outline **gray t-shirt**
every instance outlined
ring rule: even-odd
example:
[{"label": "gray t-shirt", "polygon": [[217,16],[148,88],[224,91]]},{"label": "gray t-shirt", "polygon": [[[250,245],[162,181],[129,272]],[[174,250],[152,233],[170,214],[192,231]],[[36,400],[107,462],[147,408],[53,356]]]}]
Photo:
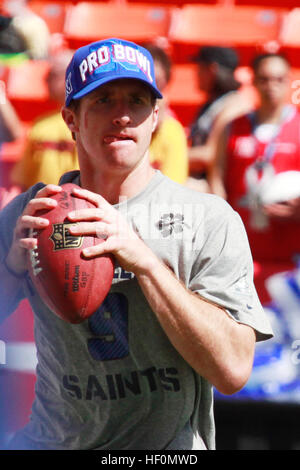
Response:
[{"label": "gray t-shirt", "polygon": [[[36,449],[107,449],[111,450],[214,449],[215,443],[213,409],[213,393],[211,385],[188,365],[170,343],[144,296],[134,275],[116,266],[113,284],[109,294],[99,309],[89,319],[78,325],[69,324],[53,314],[34,290],[27,277],[14,300],[10,299],[7,315],[24,295],[29,298],[35,316],[35,337],[38,361],[35,397],[30,421],[12,445]],[[146,188],[130,200],[122,201],[115,207],[122,212],[148,246],[167,264],[188,288],[205,298],[225,308],[236,321],[252,326],[256,331],[258,340],[270,338],[272,332],[253,285],[253,269],[250,251],[244,228],[239,217],[224,200],[216,196],[195,192],[173,182],[157,171]],[[14,223],[24,206],[42,185],[38,185],[16,198],[0,215],[1,260],[10,246]],[[63,177],[62,182],[72,181],[79,184],[79,173],[71,172]]]}]

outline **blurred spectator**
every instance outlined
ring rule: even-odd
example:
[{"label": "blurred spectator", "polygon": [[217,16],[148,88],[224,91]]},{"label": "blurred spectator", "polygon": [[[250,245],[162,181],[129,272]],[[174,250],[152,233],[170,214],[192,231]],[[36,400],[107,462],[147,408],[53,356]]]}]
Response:
[{"label": "blurred spectator", "polygon": [[[0,81],[0,156],[1,154],[1,144],[7,142],[13,142],[21,137],[23,132],[22,125],[13,107],[7,98],[5,90],[5,83]],[[7,174],[5,171],[5,177],[3,174],[3,168],[1,164],[0,169],[0,209],[12,199],[12,197],[16,196],[19,191],[17,187],[12,187],[8,188]]]},{"label": "blurred spectator", "polygon": [[10,142],[15,140],[21,137],[22,133],[22,125],[14,108],[8,99],[6,95],[5,88],[5,83],[0,80],[0,144],[4,142]]},{"label": "blurred spectator", "polygon": [[213,169],[212,182],[213,191],[223,196],[240,215],[246,228],[254,261],[254,281],[260,300],[267,311],[273,327],[276,333],[273,341],[266,350],[263,346],[256,350],[257,358],[248,390],[251,397],[290,401],[296,399],[299,403],[300,378],[299,363],[291,361],[291,346],[299,339],[300,327],[300,115],[297,107],[288,103],[290,92],[290,65],[284,56],[276,54],[265,54],[255,57],[252,65],[255,87],[259,96],[259,103],[257,109],[234,120],[223,133],[218,146],[216,165]]},{"label": "blurred spectator", "polygon": [[[254,84],[260,99],[258,108],[232,121],[221,137],[217,151],[215,164],[212,169],[212,187],[214,192],[226,198],[229,203],[242,217],[248,236],[255,266],[255,281],[259,296],[262,301],[268,297],[266,287],[269,283],[270,276],[284,271],[288,272],[293,270],[299,260],[300,246],[300,114],[297,107],[287,103],[290,89],[290,66],[286,58],[278,54],[264,54],[256,57],[253,62]],[[298,316],[300,313],[300,295],[299,297]]]},{"label": "blurred spectator", "polygon": [[47,58],[48,54],[50,39],[50,33],[46,22],[29,8],[27,4],[27,0],[5,0],[3,3],[3,7],[6,13],[12,18],[11,25],[23,40],[25,44],[27,55],[28,53],[29,58],[38,60]]},{"label": "blurred spectator", "polygon": [[289,78],[290,66],[286,58],[277,54],[266,54],[255,57],[253,64],[254,83],[260,98],[260,103],[257,109],[234,120],[223,134],[218,147],[216,165],[213,171],[213,191],[227,198],[228,202],[240,213],[245,224],[253,254],[255,260],[283,261],[292,260],[295,255],[300,253],[300,115],[296,106],[287,103],[290,82]]},{"label": "blurred spectator", "polygon": [[78,167],[77,155],[72,137],[70,132],[62,118],[60,110],[64,102],[65,92],[65,70],[73,54],[69,49],[58,53],[49,60],[49,70],[47,81],[50,99],[57,102],[58,110],[39,118],[33,125],[29,133],[24,154],[13,169],[11,176],[12,182],[19,185],[24,190],[39,181],[42,181],[47,184],[52,183],[57,185],[60,175],[70,170],[77,169]]},{"label": "blurred spectator", "polygon": [[[164,98],[159,101],[159,120],[158,125],[153,135],[150,147],[150,160],[153,166],[171,179],[183,185],[186,181],[188,173],[187,138],[184,128],[169,107],[167,99],[167,91]],[[172,63],[168,55],[163,48],[153,44],[145,44],[144,47],[148,49],[153,56],[155,69],[156,82],[159,89],[163,94],[171,78]]]},{"label": "blurred spectator", "polygon": [[236,80],[234,75],[239,63],[239,59],[237,53],[231,48],[215,46],[203,46],[193,60],[198,64],[198,72],[199,88],[206,93],[207,98],[205,103],[201,107],[195,120],[190,127],[189,145],[189,160],[190,176],[188,184],[196,189],[204,191],[210,191],[207,179],[209,169],[214,157],[218,140],[224,125],[237,116],[248,110],[249,105],[241,96],[237,91],[241,84]]},{"label": "blurred spectator", "polygon": [[9,54],[24,53],[26,50],[26,46],[25,42],[23,38],[16,29],[12,23],[12,17],[4,15],[0,14],[0,54]]}]

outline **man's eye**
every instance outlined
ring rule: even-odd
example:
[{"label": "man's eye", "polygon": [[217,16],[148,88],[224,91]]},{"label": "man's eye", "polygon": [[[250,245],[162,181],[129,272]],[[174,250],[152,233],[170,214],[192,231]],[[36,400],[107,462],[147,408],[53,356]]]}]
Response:
[{"label": "man's eye", "polygon": [[102,96],[97,98],[97,102],[102,103],[107,103],[109,100],[108,96]]},{"label": "man's eye", "polygon": [[146,101],[144,97],[142,96],[133,96],[132,101],[136,104],[145,104],[145,100]]},{"label": "man's eye", "polygon": [[135,96],[132,100],[133,103],[136,104],[141,104],[142,102],[142,100],[140,98],[136,97]]}]

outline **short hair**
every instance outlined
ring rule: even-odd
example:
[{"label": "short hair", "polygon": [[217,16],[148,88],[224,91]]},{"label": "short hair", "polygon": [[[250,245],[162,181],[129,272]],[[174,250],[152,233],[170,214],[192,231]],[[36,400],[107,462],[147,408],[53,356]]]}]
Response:
[{"label": "short hair", "polygon": [[172,63],[170,56],[166,53],[164,49],[157,45],[152,43],[146,43],[142,46],[149,51],[153,58],[153,60],[159,62],[162,66],[165,72],[167,82],[169,82],[171,77]]},{"label": "short hair", "polygon": [[238,90],[240,88],[241,84],[235,77],[234,72],[229,69],[219,64],[217,64],[217,68],[215,80],[213,88],[214,93],[217,95],[221,95],[229,92]]},{"label": "short hair", "polygon": [[237,51],[233,48],[229,47],[217,46],[202,46],[198,51],[197,55],[192,58],[193,61],[197,63],[211,64],[215,63],[219,65],[232,71],[233,72],[238,67],[239,63],[239,57]]},{"label": "short hair", "polygon": [[206,65],[216,64],[216,74],[212,91],[217,97],[229,92],[238,90],[242,84],[235,78],[235,71],[239,65],[239,56],[236,50],[230,47],[214,46],[203,46],[198,51],[197,55],[191,58],[193,62]]},{"label": "short hair", "polygon": [[254,73],[255,74],[256,74],[259,67],[262,62],[267,59],[278,58],[285,62],[288,67],[290,67],[290,63],[287,57],[282,53],[263,53],[258,55],[253,58],[251,63],[251,67]]},{"label": "short hair", "polygon": [[80,99],[72,99],[68,106],[66,107],[74,111],[75,112],[77,112],[79,108],[80,104]]}]

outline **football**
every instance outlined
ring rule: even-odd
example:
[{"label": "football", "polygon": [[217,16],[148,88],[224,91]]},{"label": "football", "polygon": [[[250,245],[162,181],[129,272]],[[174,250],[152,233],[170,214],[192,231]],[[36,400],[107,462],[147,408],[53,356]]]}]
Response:
[{"label": "football", "polygon": [[51,197],[59,202],[56,207],[50,210],[37,211],[37,215],[48,219],[50,223],[45,229],[32,231],[30,235],[37,239],[37,248],[29,251],[27,261],[29,273],[34,286],[43,300],[53,313],[69,323],[81,323],[96,311],[107,295],[111,286],[114,272],[114,260],[112,255],[102,255],[92,259],[83,258],[82,249],[104,242],[103,239],[92,236],[77,236],[71,235],[68,228],[71,224],[66,215],[71,211],[96,206],[88,201],[77,197],[72,194],[72,188],[77,185],[70,183],[62,185],[63,190]]},{"label": "football", "polygon": [[300,197],[300,171],[286,171],[274,175],[272,179],[269,182],[268,180],[266,185],[262,186],[260,193],[260,197],[262,204],[271,204],[283,202],[292,199]]}]

